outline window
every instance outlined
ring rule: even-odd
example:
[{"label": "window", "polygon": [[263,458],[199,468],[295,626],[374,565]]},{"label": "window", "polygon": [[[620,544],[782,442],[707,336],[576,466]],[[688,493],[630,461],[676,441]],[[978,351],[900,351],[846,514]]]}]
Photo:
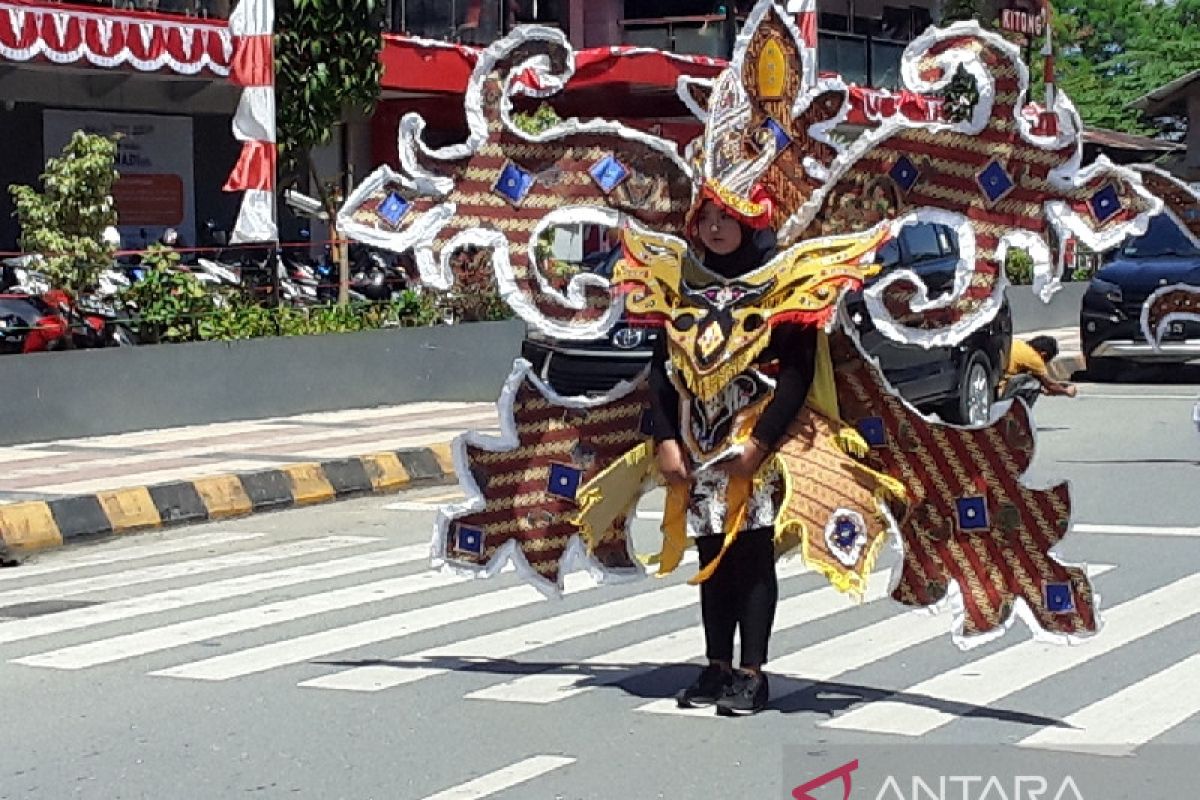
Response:
[{"label": "window", "polygon": [[723,8],[724,3],[719,0],[625,0],[624,7],[624,18],[629,19],[653,19],[669,17],[711,15],[718,13],[718,9]]},{"label": "window", "polygon": [[876,257],[876,263],[880,264],[884,270],[890,269],[898,265],[900,261],[900,251],[898,240],[892,238],[880,248]]},{"label": "window", "polygon": [[915,224],[904,228],[902,234],[910,262],[914,263],[925,260],[940,258],[943,254],[937,230],[932,224]]},{"label": "window", "polygon": [[564,16],[563,9],[566,4],[565,0],[520,0],[512,4],[516,6],[515,13],[516,21],[521,24],[528,23],[535,23],[555,25],[562,25]]}]

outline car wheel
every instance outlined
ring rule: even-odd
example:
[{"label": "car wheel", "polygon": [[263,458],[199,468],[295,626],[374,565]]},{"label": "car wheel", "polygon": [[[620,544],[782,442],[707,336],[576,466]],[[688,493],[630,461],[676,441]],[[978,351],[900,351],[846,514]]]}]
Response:
[{"label": "car wheel", "polygon": [[1120,360],[1109,358],[1088,358],[1086,362],[1086,370],[1088,379],[1093,381],[1106,382],[1116,380],[1124,365]]},{"label": "car wheel", "polygon": [[956,398],[950,402],[945,410],[947,419],[951,422],[966,425],[984,425],[990,418],[994,395],[994,388],[991,369],[987,357],[981,352],[975,351],[967,359],[960,373]]}]

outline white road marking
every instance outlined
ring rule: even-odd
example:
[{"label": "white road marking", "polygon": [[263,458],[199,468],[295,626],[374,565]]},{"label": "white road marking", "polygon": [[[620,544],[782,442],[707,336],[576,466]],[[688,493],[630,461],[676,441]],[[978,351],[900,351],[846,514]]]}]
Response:
[{"label": "white road marking", "polygon": [[1047,727],[1019,742],[1021,747],[1121,756],[1132,755],[1139,746],[1175,727],[1200,712],[1200,654],[1196,654],[1068,716],[1063,722],[1067,727]]},{"label": "white road marking", "polygon": [[[770,661],[765,669],[770,675],[820,682],[893,656],[902,651],[948,634],[952,623],[949,614],[927,614],[907,611],[875,623],[814,644]],[[636,709],[653,713],[691,715],[688,709],[679,709],[673,700],[659,700]],[[1114,565],[1089,565],[1089,576],[1094,577],[1114,569]],[[867,596],[874,603],[886,597],[886,587],[881,584]]]},{"label": "white road marking", "polygon": [[1087,534],[1136,535],[1158,536],[1200,536],[1200,526],[1159,526],[1096,524],[1080,523],[1072,526],[1072,532]]},{"label": "white road marking", "polygon": [[329,536],[261,549],[195,559],[90,577],[69,580],[0,592],[0,606],[37,601],[123,588],[147,583],[203,575],[222,570],[256,565],[278,560],[310,555],[336,549],[362,545],[380,541],[376,538],[359,536]]},{"label": "white road marking", "polygon": [[[558,615],[513,628],[458,641],[416,653],[395,655],[390,661],[419,662],[461,658],[466,661],[506,659],[530,651],[696,604],[697,588],[685,584],[676,585],[623,598],[595,606]],[[302,687],[364,692],[380,691],[448,673],[453,669],[436,666],[408,666],[401,668],[383,665],[354,668],[302,682]],[[790,577],[797,568],[793,566],[781,573],[780,578]]]},{"label": "white road marking", "polygon": [[262,533],[219,532],[210,534],[190,535],[141,545],[127,546],[116,546],[106,545],[85,553],[78,553],[73,557],[54,556],[43,562],[28,563],[16,568],[0,571],[0,581],[12,580],[101,565],[117,563],[224,544],[230,544],[262,537]]},{"label": "white road marking", "polygon": [[[1069,648],[1028,640],[898,691],[920,698],[931,698],[934,702],[960,704],[971,707],[982,707],[1134,642],[1170,625],[1200,613],[1200,606],[1193,602],[1200,591],[1200,573],[1195,573],[1103,612],[1103,633],[1085,643]],[[872,702],[822,724],[831,728],[920,736],[944,726],[961,717],[957,713],[898,700]]]},{"label": "white road marking", "polygon": [[480,800],[575,762],[575,758],[541,755],[527,759],[433,795],[428,796],[425,800]]},{"label": "white road marking", "polygon": [[0,643],[7,643],[207,603],[214,602],[311,582],[322,581],[377,569],[387,568],[427,559],[430,552],[427,545],[415,545],[370,554],[298,566],[275,571],[239,576],[215,582],[168,590],[133,598],[46,615],[0,623]]},{"label": "white road marking", "polygon": [[[533,586],[522,585],[476,595],[428,607],[424,607],[226,654],[150,673],[154,675],[200,680],[219,681],[265,671],[392,639],[398,639],[420,632],[437,629],[463,621],[530,605],[544,600],[544,596]],[[594,588],[594,582],[585,573],[572,573],[566,577],[567,591],[579,591]]]},{"label": "white road marking", "polygon": [[70,670],[83,669],[207,640],[267,627],[316,615],[441,588],[463,582],[452,573],[425,572],[345,588],[149,629],[19,658],[12,662],[30,666]]}]

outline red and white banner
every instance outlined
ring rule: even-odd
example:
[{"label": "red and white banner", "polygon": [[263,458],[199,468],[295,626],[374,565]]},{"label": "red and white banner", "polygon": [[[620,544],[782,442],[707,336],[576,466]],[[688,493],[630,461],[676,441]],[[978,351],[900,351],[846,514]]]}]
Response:
[{"label": "red and white banner", "polygon": [[272,0],[241,0],[230,17],[229,26],[233,39],[233,54],[230,75],[231,82],[244,88],[232,124],[234,137],[244,143],[241,155],[224,187],[225,191],[244,192],[243,202],[231,238],[232,243],[276,241],[278,237],[275,204],[276,169],[276,116],[274,90],[273,36],[274,8]]},{"label": "red and white banner", "polygon": [[804,58],[805,82],[810,85],[815,82],[818,70],[817,57],[818,35],[818,13],[816,0],[788,0],[786,10],[794,15],[801,35],[802,42],[812,56]]},{"label": "red and white banner", "polygon": [[149,13],[125,13],[115,10],[100,12],[80,7],[59,5],[45,6],[16,2],[0,2],[0,59],[22,62],[42,60],[60,64],[85,63],[104,68],[127,66],[146,72],[166,71],[193,76],[205,71],[220,77],[229,75],[233,47],[226,22],[181,18]]}]

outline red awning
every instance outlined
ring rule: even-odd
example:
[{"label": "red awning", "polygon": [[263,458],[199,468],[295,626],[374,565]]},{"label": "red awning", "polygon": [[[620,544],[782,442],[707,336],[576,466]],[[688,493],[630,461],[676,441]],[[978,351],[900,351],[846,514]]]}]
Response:
[{"label": "red awning", "polygon": [[[577,51],[575,59],[577,69],[567,89],[585,89],[604,85],[623,84],[660,88],[673,93],[679,76],[713,77],[725,66],[722,60],[699,56],[684,56],[648,48],[606,47]],[[474,68],[480,51],[476,48],[437,41],[385,34],[382,54],[383,70],[381,85],[384,91],[420,93],[424,92],[462,93]]]},{"label": "red awning", "polygon": [[228,76],[232,47],[227,22],[133,11],[99,10],[94,7],[57,4],[46,5],[18,0],[0,0],[0,59],[19,62],[41,61],[62,64],[80,64],[102,68],[128,67],[145,72],[166,71],[184,75],[209,74],[220,77]]},{"label": "red awning", "polygon": [[[610,47],[583,50],[576,53],[576,72],[561,98],[554,101],[573,115],[619,119],[644,130],[662,122],[661,133],[669,138],[691,137],[694,125],[679,123],[679,116],[688,113],[674,96],[678,77],[685,75],[701,78],[715,77],[727,64],[723,60],[700,56],[686,56],[648,48]],[[480,52],[477,48],[436,41],[386,34],[382,56],[384,71],[382,81],[383,92],[421,94],[463,94]],[[851,110],[845,122],[869,128],[898,112],[911,119],[933,122],[943,120],[943,101],[906,91],[894,91],[851,85],[850,94]],[[1035,132],[1045,135],[1053,133],[1055,119],[1033,104],[1026,113],[1037,122]]]}]

